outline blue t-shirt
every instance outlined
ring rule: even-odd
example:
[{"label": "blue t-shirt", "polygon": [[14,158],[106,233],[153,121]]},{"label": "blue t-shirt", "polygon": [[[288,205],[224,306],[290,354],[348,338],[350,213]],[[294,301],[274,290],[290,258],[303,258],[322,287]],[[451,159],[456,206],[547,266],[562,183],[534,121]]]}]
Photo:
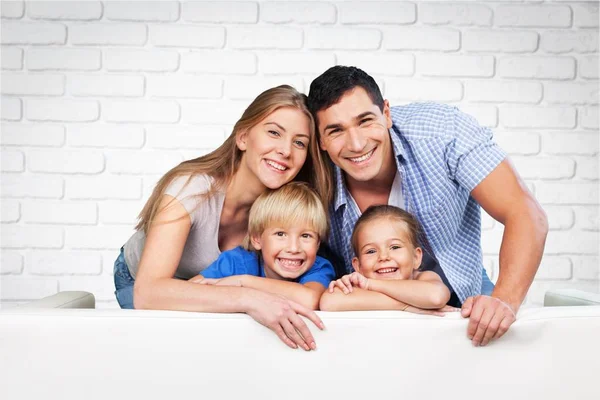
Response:
[{"label": "blue t-shirt", "polygon": [[[259,261],[257,253],[246,250],[240,246],[233,249],[221,253],[217,260],[204,269],[200,274],[206,278],[213,278],[217,279],[237,275],[249,275],[261,277],[265,277],[264,269],[261,261]],[[312,267],[294,281],[298,283],[303,284],[310,282],[318,282],[326,288],[335,277],[335,273],[332,264],[324,258],[317,256]]]}]

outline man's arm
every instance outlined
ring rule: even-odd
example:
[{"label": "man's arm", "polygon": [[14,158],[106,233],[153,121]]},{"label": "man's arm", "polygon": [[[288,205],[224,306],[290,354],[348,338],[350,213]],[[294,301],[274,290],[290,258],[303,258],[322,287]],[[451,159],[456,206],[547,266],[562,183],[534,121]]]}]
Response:
[{"label": "man's arm", "polygon": [[501,337],[514,321],[517,312],[534,278],[540,263],[548,230],[547,218],[541,207],[529,191],[508,160],[506,158],[485,178],[470,193],[486,212],[505,227],[500,250],[499,260],[500,270],[499,277],[491,297],[479,296],[467,299],[463,305],[463,317],[470,317],[468,335],[475,345],[486,345],[491,339]]}]

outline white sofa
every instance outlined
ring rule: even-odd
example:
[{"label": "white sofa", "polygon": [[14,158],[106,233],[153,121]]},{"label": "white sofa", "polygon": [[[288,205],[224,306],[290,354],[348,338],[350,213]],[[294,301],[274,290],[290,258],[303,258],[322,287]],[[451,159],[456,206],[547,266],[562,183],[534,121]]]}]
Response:
[{"label": "white sofa", "polygon": [[[505,336],[486,347],[474,348],[466,337],[467,322],[456,313],[442,318],[397,312],[371,312],[319,313],[328,328],[321,332],[312,326],[319,350],[312,352],[288,349],[272,333],[245,315],[153,311],[35,308],[36,304],[0,311],[0,398],[7,399],[207,399],[498,399],[506,400],[527,399],[600,400],[600,306],[552,307],[522,309],[517,321]],[[59,307],[67,301],[73,307],[90,307],[90,299],[80,295],[46,301],[45,307]]]}]

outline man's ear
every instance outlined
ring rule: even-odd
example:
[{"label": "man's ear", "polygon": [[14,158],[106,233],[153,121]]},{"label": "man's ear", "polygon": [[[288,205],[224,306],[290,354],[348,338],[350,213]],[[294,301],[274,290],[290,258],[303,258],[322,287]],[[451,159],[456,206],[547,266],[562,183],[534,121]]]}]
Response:
[{"label": "man's ear", "polygon": [[245,151],[247,147],[248,134],[248,130],[245,130],[236,135],[236,144],[240,151]]},{"label": "man's ear", "polygon": [[260,237],[258,236],[250,236],[250,241],[252,245],[253,248],[258,251],[259,250],[261,250],[262,246],[261,244]]},{"label": "man's ear", "polygon": [[391,117],[390,107],[389,102],[388,100],[384,100],[383,114],[386,120],[386,125],[388,130],[389,129],[391,128],[393,123]]},{"label": "man's ear", "polygon": [[353,257],[352,261],[352,265],[355,271],[360,273],[360,265],[359,261],[357,257]]},{"label": "man's ear", "polygon": [[417,270],[420,266],[422,261],[422,254],[423,256],[422,250],[420,247],[416,247],[414,253],[414,264],[413,269]]}]

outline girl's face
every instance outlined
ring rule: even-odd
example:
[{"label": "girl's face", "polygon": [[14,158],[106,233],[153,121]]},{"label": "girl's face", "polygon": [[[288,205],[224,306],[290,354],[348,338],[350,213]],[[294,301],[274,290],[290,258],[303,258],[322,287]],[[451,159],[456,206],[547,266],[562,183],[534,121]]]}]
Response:
[{"label": "girl's face", "polygon": [[363,225],[357,234],[358,254],[353,258],[352,263],[355,270],[370,279],[402,279],[406,280],[413,279],[413,273],[421,265],[422,250],[411,243],[407,230],[408,228],[405,223],[392,218],[378,218]]},{"label": "girl's face", "polygon": [[317,233],[310,226],[270,226],[261,235],[251,238],[253,247],[261,252],[264,263],[265,273],[268,278],[276,279],[295,280],[311,268],[315,261],[320,241]]},{"label": "girl's face", "polygon": [[272,189],[276,189],[289,182],[297,175],[306,160],[310,138],[309,118],[300,110],[290,107],[283,107],[273,112],[249,130],[242,133],[236,138],[237,146],[243,153],[239,171],[246,177],[254,176],[263,186]]}]

